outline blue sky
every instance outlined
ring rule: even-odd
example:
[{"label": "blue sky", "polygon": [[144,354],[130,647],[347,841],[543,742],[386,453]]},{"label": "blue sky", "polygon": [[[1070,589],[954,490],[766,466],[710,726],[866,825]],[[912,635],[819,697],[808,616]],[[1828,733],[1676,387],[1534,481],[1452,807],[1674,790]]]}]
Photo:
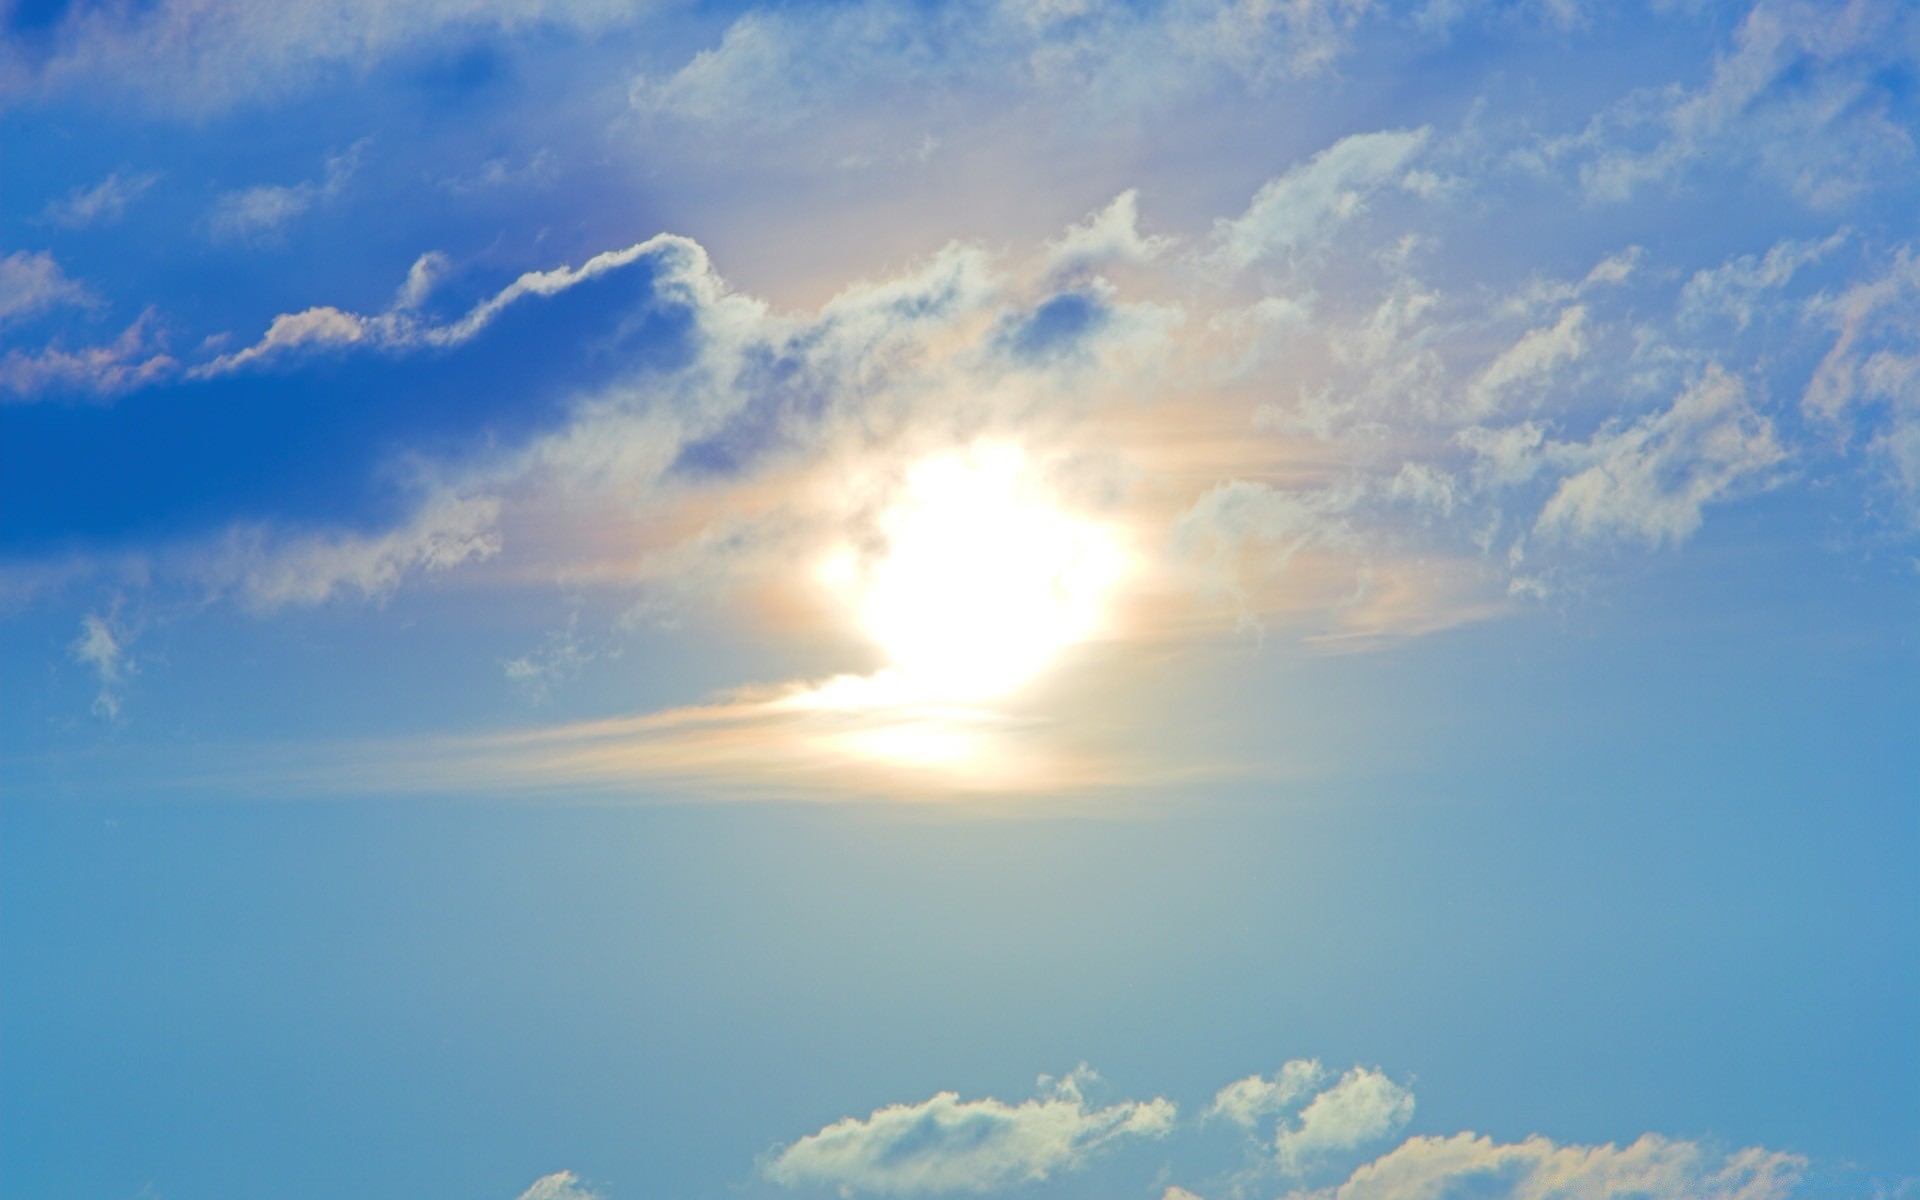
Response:
[{"label": "blue sky", "polygon": [[1920,1194],[1920,295],[1920,17],[1900,3],[1291,0],[705,5],[568,0],[236,4],[11,2],[0,47],[0,770],[1,1192],[24,1197],[1080,1197],[1199,1200],[1903,1197]]}]

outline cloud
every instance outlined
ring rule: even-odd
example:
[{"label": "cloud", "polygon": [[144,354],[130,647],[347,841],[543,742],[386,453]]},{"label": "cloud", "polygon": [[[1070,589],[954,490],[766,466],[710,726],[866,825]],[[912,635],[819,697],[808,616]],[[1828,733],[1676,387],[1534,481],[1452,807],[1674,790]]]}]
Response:
[{"label": "cloud", "polygon": [[[1333,1185],[1285,1192],[1281,1200],[1640,1200],[1652,1196],[1708,1200],[1786,1200],[1806,1175],[1806,1161],[1798,1156],[1754,1147],[1727,1153],[1693,1141],[1646,1134],[1625,1146],[1560,1144],[1538,1135],[1507,1144],[1470,1132],[1410,1137],[1374,1159],[1351,1166],[1360,1147],[1392,1135],[1412,1116],[1413,1096],[1378,1071],[1356,1067],[1316,1094],[1294,1121],[1283,1123],[1273,1158],[1221,1181],[1229,1195],[1257,1194],[1272,1178],[1332,1167],[1345,1176]],[[777,1151],[762,1167],[770,1179],[793,1186],[837,1187],[843,1195],[861,1191],[901,1194],[1001,1191],[1069,1169],[1124,1135],[1166,1139],[1178,1129],[1168,1100],[1089,1110],[1075,1081],[1092,1078],[1084,1068],[1019,1107],[992,1100],[964,1101],[946,1091],[919,1105],[890,1105],[865,1120],[849,1118]],[[1253,1121],[1297,1103],[1296,1082],[1309,1091],[1324,1077],[1315,1061],[1298,1059],[1269,1081],[1254,1076],[1221,1090],[1209,1117],[1236,1111]],[[1166,1148],[1171,1160],[1156,1183],[1164,1200],[1200,1200],[1207,1192],[1167,1183],[1169,1168],[1177,1177],[1187,1144],[1174,1139]]]},{"label": "cloud", "polygon": [[1538,1135],[1517,1143],[1500,1143],[1468,1132],[1446,1137],[1416,1137],[1356,1171],[1337,1188],[1312,1195],[1327,1200],[1442,1200],[1469,1195],[1486,1200],[1631,1200],[1649,1196],[1683,1196],[1690,1200],[1788,1200],[1804,1170],[1805,1161],[1797,1156],[1754,1148],[1719,1155],[1697,1143],[1649,1134],[1628,1145],[1560,1145]]},{"label": "cloud", "polygon": [[1285,489],[1262,483],[1236,479],[1215,485],[1191,503],[1174,521],[1171,541],[1177,555],[1202,567],[1206,585],[1224,593],[1235,602],[1242,627],[1258,627],[1249,576],[1287,567],[1299,553],[1317,545],[1339,545],[1352,541],[1353,529],[1349,516],[1362,497],[1354,486]]},{"label": "cloud", "polygon": [[1835,339],[1812,374],[1801,401],[1807,414],[1829,421],[1837,421],[1861,394],[1863,382],[1869,389],[1880,381],[1862,371],[1876,345],[1888,342],[1920,343],[1920,317],[1915,317],[1916,300],[1920,298],[1920,255],[1911,244],[1895,248],[1885,271],[1876,277],[1850,286],[1835,296],[1820,296],[1810,306],[1810,316],[1835,330]]},{"label": "cloud", "polygon": [[1561,446],[1557,452],[1590,465],[1563,479],[1535,522],[1536,531],[1551,538],[1577,540],[1636,539],[1652,546],[1683,541],[1701,525],[1703,507],[1744,490],[1762,487],[1773,469],[1787,457],[1770,420],[1752,408],[1744,381],[1716,366],[1710,368],[1666,409],[1628,423],[1610,422],[1583,446]]},{"label": "cloud", "polygon": [[80,396],[109,399],[177,375],[180,364],[164,350],[153,330],[157,322],[151,308],[134,320],[115,340],[107,344],[68,350],[56,343],[32,352],[15,348],[0,357],[0,403],[27,401],[47,396]]},{"label": "cloud", "polygon": [[1805,202],[1816,205],[1839,204],[1872,187],[1891,163],[1912,157],[1912,136],[1888,115],[1899,85],[1888,82],[1916,66],[1916,18],[1909,6],[1861,0],[1835,5],[1793,0],[1759,0],[1741,21],[1727,50],[1715,56],[1707,81],[1691,90],[1677,86],[1638,92],[1595,120],[1583,135],[1560,146],[1592,151],[1579,170],[1588,195],[1602,201],[1625,201],[1645,186],[1672,182],[1699,163],[1754,160]]},{"label": "cloud", "polygon": [[319,532],[276,537],[265,529],[232,530],[204,559],[199,574],[208,583],[236,595],[245,608],[267,613],[285,607],[313,607],[347,594],[377,600],[391,594],[410,573],[432,574],[492,557],[501,550],[497,526],[501,503],[494,497],[444,494],[431,497],[403,525],[378,533]]},{"label": "cloud", "polygon": [[11,93],[50,97],[80,94],[106,103],[134,97],[167,115],[199,116],[222,111],[254,98],[292,93],[328,77],[343,65],[357,74],[420,45],[481,34],[517,34],[545,28],[592,33],[634,23],[649,11],[624,0],[448,0],[396,8],[383,0],[289,0],[263,5],[208,4],[193,0],[162,0],[140,5],[73,5],[46,35],[44,49],[19,41],[0,45],[0,79]]},{"label": "cloud", "polygon": [[1062,280],[1074,280],[1112,265],[1144,266],[1168,250],[1175,240],[1164,236],[1143,236],[1138,229],[1137,190],[1129,189],[1121,194],[1105,208],[1089,215],[1085,222],[1071,226],[1061,238],[1048,244],[1046,261],[1049,274]]},{"label": "cloud", "polygon": [[507,678],[523,689],[534,702],[543,703],[551,699],[555,686],[576,674],[597,656],[596,649],[588,645],[579,633],[577,612],[568,621],[564,628],[553,631],[538,649],[503,662],[501,666]]},{"label": "cloud", "polygon": [[1478,415],[1496,411],[1508,395],[1525,387],[1545,382],[1562,365],[1579,359],[1588,351],[1587,308],[1574,304],[1563,310],[1554,325],[1530,330],[1493,360],[1469,385],[1466,392],[1467,412]]},{"label": "cloud", "polygon": [[1318,1093],[1290,1124],[1282,1125],[1275,1138],[1275,1155],[1282,1169],[1297,1174],[1329,1155],[1354,1148],[1390,1135],[1410,1120],[1416,1104],[1412,1092],[1376,1070],[1356,1067],[1345,1073],[1332,1087]]},{"label": "cloud", "polygon": [[1209,261],[1224,271],[1237,272],[1278,253],[1296,253],[1308,247],[1329,228],[1352,219],[1364,211],[1367,197],[1393,180],[1427,141],[1427,128],[1350,135],[1262,186],[1243,215],[1216,223]]},{"label": "cloud", "polygon": [[[697,52],[682,68],[663,80],[636,79],[629,94],[635,108],[690,121],[719,124],[789,124],[801,116],[816,82],[794,77],[810,59],[803,51],[797,53],[792,43],[797,35],[787,20],[779,15],[749,11],[726,29],[718,46]],[[847,37],[876,42],[882,32],[871,23],[844,16],[829,21]]]},{"label": "cloud", "polygon": [[763,1167],[768,1178],[788,1186],[820,1186],[892,1194],[995,1191],[1077,1169],[1100,1150],[1124,1138],[1162,1138],[1174,1127],[1175,1106],[1164,1098],[1089,1108],[1082,1089],[1096,1077],[1084,1067],[1056,1081],[1042,1077],[1040,1097],[1013,1106],[993,1098],[963,1102],[955,1092],[942,1092],[919,1104],[883,1107],[864,1119],[849,1117],[783,1148]]},{"label": "cloud", "polygon": [[600,1200],[599,1194],[581,1184],[574,1172],[564,1170],[541,1177],[519,1196],[518,1200]]},{"label": "cloud", "polygon": [[1220,1090],[1206,1113],[1207,1118],[1220,1117],[1246,1128],[1253,1128],[1264,1118],[1290,1109],[1311,1094],[1325,1077],[1325,1070],[1317,1059],[1291,1060],[1269,1079],[1256,1075],[1235,1082]]},{"label": "cloud", "polygon": [[[1005,96],[1038,94],[1107,122],[1122,114],[1168,105],[1223,75],[1250,87],[1322,73],[1346,50],[1352,32],[1376,7],[1368,0],[1293,0],[1284,4],[1223,0],[1172,0],[1136,5],[1060,0],[924,9],[872,0],[798,18],[770,5],[741,14],[712,46],[698,51],[676,70],[638,76],[629,87],[630,106],[641,116],[767,137],[822,114],[870,110],[875,96],[919,124],[975,123]],[[876,158],[868,146],[827,161],[867,163]],[[924,147],[924,129],[906,139]],[[941,102],[960,97],[958,110]]]},{"label": "cloud", "polygon": [[[393,351],[458,346],[478,335],[508,308],[528,297],[551,297],[577,285],[651,257],[661,262],[667,273],[696,274],[705,269],[705,253],[696,243],[670,235],[659,235],[640,244],[595,255],[577,269],[564,266],[549,270],[527,272],[453,322],[434,323],[417,312],[448,265],[445,256],[431,251],[415,261],[389,309],[369,317],[325,305],[276,316],[258,342],[196,366],[187,373],[190,378],[206,379],[310,350],[362,346]],[[660,286],[671,291],[671,278]]]},{"label": "cloud", "polygon": [[219,240],[271,240],[279,238],[289,224],[319,204],[330,202],[341,194],[357,170],[367,141],[363,139],[344,153],[327,158],[322,179],[289,185],[259,185],[222,193],[216,199],[207,223],[210,233]]},{"label": "cloud", "polygon": [[17,251],[0,258],[0,326],[61,306],[88,306],[94,302],[84,285],[68,277],[49,252]]},{"label": "cloud", "polygon": [[146,193],[161,177],[156,171],[124,176],[117,170],[92,187],[77,187],[64,198],[49,203],[41,214],[42,221],[69,229],[78,229],[117,222],[130,204]]},{"label": "cloud", "polygon": [[1764,256],[1744,255],[1733,257],[1716,267],[1702,269],[1693,274],[1683,288],[1678,301],[1678,316],[1683,323],[1698,325],[1715,318],[1730,320],[1738,330],[1745,330],[1765,309],[1766,297],[1783,289],[1798,271],[1823,259],[1846,240],[1849,233],[1844,229],[1818,241],[1783,239],[1771,247]]},{"label": "cloud", "polygon": [[70,647],[70,653],[74,660],[91,668],[97,677],[98,689],[91,708],[95,715],[112,721],[120,715],[124,685],[135,669],[127,656],[132,633],[119,621],[117,611],[105,614],[89,613],[82,619],[80,635]]}]

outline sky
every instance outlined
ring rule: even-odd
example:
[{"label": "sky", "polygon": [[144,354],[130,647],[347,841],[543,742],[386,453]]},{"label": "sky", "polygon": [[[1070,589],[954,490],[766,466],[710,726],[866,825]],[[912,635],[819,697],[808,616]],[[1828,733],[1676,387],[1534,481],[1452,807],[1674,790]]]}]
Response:
[{"label": "sky", "polygon": [[566,1200],[1025,1197],[1043,1200],[1884,1200],[1920,1196],[1920,11],[1899,0],[1016,0],[742,4],[607,0],[5,0],[0,81],[0,1194],[38,1200]]}]

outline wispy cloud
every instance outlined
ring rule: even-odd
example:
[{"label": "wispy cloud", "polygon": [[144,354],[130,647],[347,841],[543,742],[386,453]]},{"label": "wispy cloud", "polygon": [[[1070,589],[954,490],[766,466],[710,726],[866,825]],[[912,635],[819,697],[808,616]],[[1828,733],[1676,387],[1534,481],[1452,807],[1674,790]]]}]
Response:
[{"label": "wispy cloud", "polygon": [[121,621],[116,610],[105,613],[89,613],[82,619],[80,633],[69,649],[73,659],[91,669],[99,686],[91,708],[95,715],[111,720],[120,717],[124,687],[136,669],[128,656],[133,634]]},{"label": "wispy cloud", "polygon": [[65,306],[86,306],[93,303],[92,295],[84,285],[68,276],[49,252],[17,251],[0,258],[0,326],[55,308]]},{"label": "wispy cloud", "polygon": [[216,199],[207,223],[211,236],[221,240],[275,240],[282,236],[290,224],[317,206],[336,200],[344,191],[358,169],[367,142],[365,138],[344,152],[327,158],[322,178],[288,185],[257,185],[222,193]]},{"label": "wispy cloud", "polygon": [[1705,81],[1691,88],[1678,84],[1639,91],[1593,121],[1583,134],[1555,145],[1549,153],[1576,155],[1586,193],[1602,201],[1625,201],[1648,187],[1671,185],[1703,163],[1753,163],[1809,205],[1837,204],[1867,189],[1888,163],[1909,160],[1915,149],[1911,134],[1889,115],[1889,76],[1914,68],[1915,16],[1908,6],[1860,0],[1834,6],[1793,0],[1763,0],[1753,5],[1735,30],[1731,45],[1715,57]]},{"label": "wispy cloud", "polygon": [[1369,195],[1401,176],[1410,161],[1429,138],[1425,128],[1350,135],[1261,187],[1242,216],[1216,223],[1209,259],[1225,271],[1239,271],[1274,255],[1298,253],[1309,248],[1328,229],[1362,214]]},{"label": "wispy cloud", "polygon": [[1754,1148],[1721,1155],[1698,1143],[1648,1134],[1627,1145],[1562,1145],[1538,1135],[1517,1143],[1500,1143],[1468,1132],[1445,1137],[1414,1137],[1376,1161],[1360,1167],[1333,1192],[1338,1200],[1436,1200],[1443,1196],[1470,1194],[1496,1200],[1541,1200],[1556,1196],[1578,1196],[1585,1200],[1623,1200],[1651,1195],[1685,1196],[1690,1200],[1784,1200],[1793,1195],[1806,1167],[1805,1160],[1794,1155]]},{"label": "wispy cloud", "polygon": [[69,349],[57,342],[34,350],[10,349],[0,359],[0,403],[17,403],[49,397],[78,397],[104,401],[176,376],[181,365],[167,352],[157,330],[156,314],[151,308],[140,315],[110,343]]},{"label": "wispy cloud", "polygon": [[159,172],[144,172],[124,175],[116,170],[95,185],[77,187],[63,198],[49,203],[41,214],[41,220],[68,229],[78,229],[114,223],[123,217],[127,208],[154,186],[160,179]]},{"label": "wispy cloud", "polygon": [[1548,536],[1599,539],[1625,537],[1653,545],[1684,540],[1700,527],[1703,508],[1744,490],[1761,488],[1786,456],[1770,420],[1753,409],[1743,380],[1715,367],[1675,399],[1671,407],[1635,421],[1604,427],[1586,446],[1559,446],[1547,451],[1590,464],[1563,479],[1539,515],[1535,529]]},{"label": "wispy cloud", "polygon": [[460,0],[396,9],[380,0],[296,0],[268,5],[210,5],[184,0],[134,6],[73,6],[47,34],[45,48],[9,44],[0,58],[0,77],[14,93],[40,97],[137,98],[165,113],[193,116],[224,111],[259,97],[283,96],[310,86],[343,63],[358,71],[418,47],[480,30],[505,34],[550,27],[591,32],[634,23],[646,9],[609,0]]},{"label": "wispy cloud", "polygon": [[416,260],[387,311],[365,316],[330,306],[319,306],[276,316],[258,342],[195,366],[188,377],[203,380],[308,351],[354,347],[398,351],[427,347],[453,347],[474,338],[509,307],[529,297],[549,297],[614,270],[627,267],[649,256],[688,258],[704,265],[705,252],[685,238],[661,235],[640,244],[595,255],[577,269],[563,266],[552,270],[527,272],[455,321],[437,324],[417,313],[448,264],[443,255],[430,252]]}]

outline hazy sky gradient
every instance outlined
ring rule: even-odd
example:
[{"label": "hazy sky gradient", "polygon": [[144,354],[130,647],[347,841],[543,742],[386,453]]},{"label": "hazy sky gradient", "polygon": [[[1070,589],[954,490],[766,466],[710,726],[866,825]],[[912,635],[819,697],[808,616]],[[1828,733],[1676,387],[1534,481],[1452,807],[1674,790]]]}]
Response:
[{"label": "hazy sky gradient", "polygon": [[1920,1197],[1920,155],[1920,14],[1893,0],[1751,4],[1333,0],[702,5],[575,0],[210,4],[11,0],[0,45],[0,751],[6,836],[0,839],[0,1192],[27,1197],[1049,1196],[1152,1200]]}]

